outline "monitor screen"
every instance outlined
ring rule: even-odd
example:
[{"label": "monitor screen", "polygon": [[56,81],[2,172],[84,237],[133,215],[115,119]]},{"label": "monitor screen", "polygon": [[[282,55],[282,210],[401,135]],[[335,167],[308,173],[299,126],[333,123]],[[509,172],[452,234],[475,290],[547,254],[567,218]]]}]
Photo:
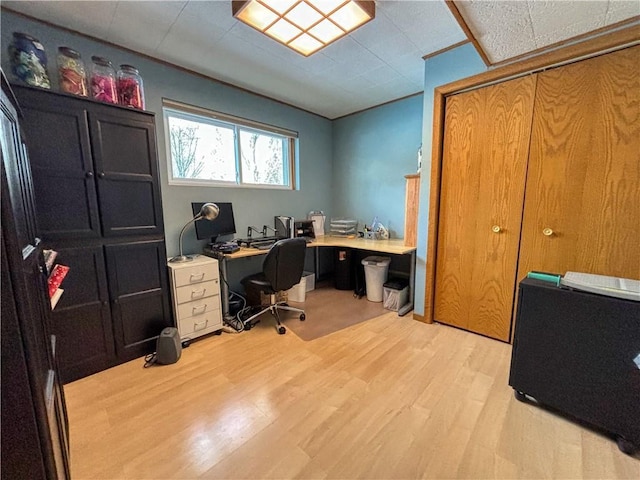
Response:
[{"label": "monitor screen", "polygon": [[[233,211],[231,203],[217,202],[210,202],[216,204],[219,208],[219,214],[217,218],[211,221],[210,220],[202,219],[195,222],[196,237],[200,240],[211,239],[211,242],[215,242],[218,236],[225,235],[232,235],[236,233]],[[205,202],[199,203],[192,203],[192,208],[194,217],[199,213],[202,206]]]}]

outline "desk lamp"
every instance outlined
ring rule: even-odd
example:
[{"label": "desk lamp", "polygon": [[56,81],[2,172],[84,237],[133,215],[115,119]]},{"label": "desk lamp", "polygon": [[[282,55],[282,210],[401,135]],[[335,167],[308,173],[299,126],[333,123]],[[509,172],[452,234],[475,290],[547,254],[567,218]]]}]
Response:
[{"label": "desk lamp", "polygon": [[180,233],[179,239],[180,255],[170,259],[170,262],[178,263],[192,261],[194,257],[183,255],[183,234],[188,226],[198,220],[204,219],[212,221],[218,217],[219,213],[219,207],[213,203],[205,203],[201,208],[200,212],[192,219],[185,224]]}]

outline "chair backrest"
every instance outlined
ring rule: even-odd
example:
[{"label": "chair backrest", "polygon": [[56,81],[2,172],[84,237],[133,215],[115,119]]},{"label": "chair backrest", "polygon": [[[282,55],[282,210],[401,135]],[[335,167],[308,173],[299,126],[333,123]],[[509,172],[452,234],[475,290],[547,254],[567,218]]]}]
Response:
[{"label": "chair backrest", "polygon": [[296,284],[300,282],[303,273],[306,251],[306,240],[303,238],[291,238],[278,241],[273,245],[267,254],[263,264],[263,273],[274,291],[280,291],[290,289]]}]

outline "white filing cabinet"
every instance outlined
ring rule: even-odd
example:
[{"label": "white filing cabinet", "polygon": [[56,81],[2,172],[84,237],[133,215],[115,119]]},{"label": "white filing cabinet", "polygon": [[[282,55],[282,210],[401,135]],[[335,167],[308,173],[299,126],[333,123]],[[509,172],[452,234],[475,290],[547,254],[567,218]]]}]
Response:
[{"label": "white filing cabinet", "polygon": [[223,326],[221,313],[219,275],[218,260],[204,256],[198,256],[192,261],[180,263],[168,263],[170,275],[174,311],[181,340],[192,339],[214,332],[220,332]]}]

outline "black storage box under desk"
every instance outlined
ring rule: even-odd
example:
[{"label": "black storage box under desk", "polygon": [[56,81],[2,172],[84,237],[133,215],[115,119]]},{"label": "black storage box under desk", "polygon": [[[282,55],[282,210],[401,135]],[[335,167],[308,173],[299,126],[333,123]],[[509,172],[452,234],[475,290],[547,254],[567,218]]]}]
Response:
[{"label": "black storage box under desk", "polygon": [[619,448],[627,453],[640,447],[640,364],[640,302],[616,298],[558,287],[549,283],[532,279],[524,279],[519,286],[518,306],[509,383],[516,392],[516,398],[523,399],[525,394],[550,407],[616,436]]}]

